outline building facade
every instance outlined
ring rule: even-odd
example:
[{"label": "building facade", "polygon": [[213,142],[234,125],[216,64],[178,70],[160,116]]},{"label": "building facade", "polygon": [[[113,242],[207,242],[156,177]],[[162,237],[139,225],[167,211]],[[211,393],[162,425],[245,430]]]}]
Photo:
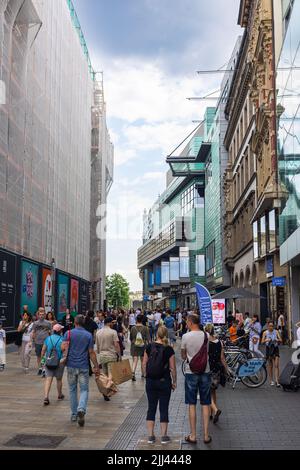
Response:
[{"label": "building facade", "polygon": [[[273,1],[269,0],[242,0],[240,4],[239,23],[245,30],[226,110],[228,121],[228,128],[225,139],[225,145],[229,152],[229,161],[224,183],[226,198],[225,228],[227,252],[225,261],[232,274],[232,282],[235,286],[244,287],[261,296],[261,300],[243,300],[236,304],[241,311],[259,312],[263,321],[268,317],[276,318],[278,311],[282,311],[289,316],[290,308],[288,301],[288,269],[280,265],[279,252],[279,212],[286,195],[279,183],[277,161],[276,122],[275,45]],[[285,285],[279,285],[277,278],[285,278]]]},{"label": "building facade", "polygon": [[[149,308],[160,306],[174,310],[178,308],[196,308],[195,282],[204,282],[205,276],[204,210],[205,168],[204,163],[198,164],[197,177],[194,171],[182,177],[168,178],[169,185],[150,210],[144,217],[144,224],[143,245],[138,251],[138,265],[143,283],[143,290],[145,306]],[[196,156],[201,148],[204,132],[204,126],[201,126],[182,152],[181,156]],[[186,172],[185,163],[179,163],[179,171]]]},{"label": "building facade", "polygon": [[300,70],[300,54],[299,50],[300,38],[299,22],[300,8],[299,1],[285,3],[285,9],[283,10],[284,40],[277,71],[277,91],[278,145],[278,158],[279,176],[283,191],[287,192],[287,197],[281,209],[279,219],[280,253],[280,261],[283,267],[288,267],[290,272],[290,284],[291,324],[292,332],[295,333],[295,323],[300,322],[300,110]]},{"label": "building facade", "polygon": [[[55,287],[58,300],[55,306],[58,314],[64,311],[67,305],[78,310],[79,306],[78,295],[88,296],[88,284],[84,288],[84,295],[80,290],[79,281],[90,281],[91,270],[90,266],[91,238],[90,223],[97,216],[91,204],[91,192],[102,192],[102,183],[98,186],[92,178],[91,165],[91,112],[94,108],[97,83],[79,21],[71,0],[55,2],[41,2],[37,0],[2,0],[0,6],[0,71],[2,102],[0,110],[0,247],[6,252],[27,259],[30,267],[26,274],[38,288],[34,293],[33,309],[40,303],[40,291],[45,289],[43,266],[52,270],[47,282],[48,288],[54,280],[53,271],[58,273]],[[5,280],[7,259],[2,264],[1,279],[7,288],[2,300],[1,318],[6,322],[4,312],[8,310],[4,296],[16,296],[15,306],[22,302],[18,291],[27,290],[30,297],[31,288],[18,277],[22,274],[16,272],[13,293]],[[7,320],[12,327],[19,317],[20,304]],[[112,149],[108,146],[109,159],[112,163]]]}]

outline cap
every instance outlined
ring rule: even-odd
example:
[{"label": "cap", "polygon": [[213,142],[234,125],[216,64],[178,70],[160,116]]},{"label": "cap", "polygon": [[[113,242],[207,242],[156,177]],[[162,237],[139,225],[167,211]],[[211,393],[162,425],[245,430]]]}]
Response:
[{"label": "cap", "polygon": [[104,322],[105,326],[107,324],[109,324],[113,322],[113,318],[111,317],[107,317],[108,318],[105,318]]},{"label": "cap", "polygon": [[63,326],[59,324],[55,324],[53,327],[53,331],[58,332],[59,332],[63,329],[65,328]]}]

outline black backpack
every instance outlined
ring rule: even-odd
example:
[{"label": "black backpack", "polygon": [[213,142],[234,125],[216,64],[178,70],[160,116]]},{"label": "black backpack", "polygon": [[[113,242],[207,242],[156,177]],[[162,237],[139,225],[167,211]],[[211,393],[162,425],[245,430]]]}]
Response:
[{"label": "black backpack", "polygon": [[167,371],[169,366],[168,361],[166,364],[164,356],[165,347],[159,345],[152,342],[150,353],[147,364],[146,369],[146,376],[151,379],[158,380],[162,379]]},{"label": "black backpack", "polygon": [[46,358],[45,366],[50,370],[55,370],[59,367],[60,363],[60,361],[56,347],[60,340],[60,337],[54,346],[53,343],[52,339],[51,337],[52,346],[52,350],[51,348],[50,353]]}]

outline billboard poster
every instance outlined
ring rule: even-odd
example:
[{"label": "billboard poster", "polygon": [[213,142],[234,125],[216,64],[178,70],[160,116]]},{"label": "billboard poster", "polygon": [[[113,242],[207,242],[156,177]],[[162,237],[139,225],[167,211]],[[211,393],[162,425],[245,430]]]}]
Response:
[{"label": "billboard poster", "polygon": [[15,327],[15,318],[16,296],[16,268],[17,258],[15,255],[9,254],[1,250],[0,251],[0,320],[3,324],[4,327]]},{"label": "billboard poster", "polygon": [[23,306],[26,305],[28,306],[28,310],[31,314],[35,314],[38,309],[38,280],[39,266],[35,263],[23,260],[21,262],[21,291],[20,312],[22,315],[23,311]]},{"label": "billboard poster", "polygon": [[223,325],[226,323],[226,319],[225,308],[226,304],[224,299],[217,299],[219,300],[214,300],[212,301],[213,319],[213,323],[217,325]]},{"label": "billboard poster", "polygon": [[57,281],[58,289],[57,287],[58,299],[58,306],[57,310],[58,314],[58,321],[61,321],[66,312],[67,308],[68,308],[69,288],[69,278],[65,275],[59,273],[57,277]]},{"label": "billboard poster", "polygon": [[79,281],[75,280],[76,279],[71,279],[71,295],[70,308],[71,312],[75,312],[78,313],[79,311]]},{"label": "billboard poster", "polygon": [[50,312],[52,309],[52,274],[50,269],[44,268],[43,267],[42,274],[42,305],[45,309],[46,313]]},{"label": "billboard poster", "polygon": [[88,303],[89,291],[89,287],[88,282],[82,280],[80,283],[80,314],[85,314],[88,309]]}]

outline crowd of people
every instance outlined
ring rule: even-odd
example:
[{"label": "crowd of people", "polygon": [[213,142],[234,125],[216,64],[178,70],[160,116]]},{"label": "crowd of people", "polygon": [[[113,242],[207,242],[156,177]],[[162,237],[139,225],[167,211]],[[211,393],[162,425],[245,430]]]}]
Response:
[{"label": "crowd of people", "polygon": [[[89,395],[89,379],[92,374],[97,378],[102,373],[112,380],[112,364],[121,359],[128,343],[132,360],[132,381],[136,382],[138,366],[140,361],[141,379],[145,379],[145,389],[148,400],[147,425],[149,443],[153,444],[157,440],[154,434],[156,410],[159,406],[162,444],[168,443],[169,405],[172,393],[177,387],[177,369],[175,355],[175,344],[180,337],[181,358],[185,363],[185,402],[189,409],[190,434],[185,437],[186,442],[193,444],[197,443],[196,424],[196,407],[199,396],[202,409],[203,429],[203,442],[208,445],[212,439],[209,433],[209,422],[217,423],[222,412],[217,405],[217,390],[220,385],[225,386],[228,369],[225,358],[223,342],[217,337],[213,323],[202,327],[198,311],[164,311],[160,310],[150,311],[113,309],[108,312],[99,312],[87,311],[85,315],[71,314],[68,309],[59,322],[51,311],[46,314],[43,307],[33,316],[25,305],[16,340],[24,373],[28,374],[32,352],[36,355],[37,375],[45,378],[44,389],[44,406],[50,405],[50,389],[55,378],[58,400],[63,400],[63,377],[66,369],[69,392],[72,422],[77,422],[80,427],[84,427]],[[227,317],[227,332],[231,343],[236,344],[244,338],[246,345],[255,356],[265,356],[259,348],[260,344],[266,346],[266,356],[271,386],[279,385],[279,345],[283,343],[283,319],[279,318],[276,326],[269,318],[263,327],[257,315],[241,314],[237,311],[234,316],[230,311]],[[0,324],[0,341],[5,342],[5,332]],[[111,401],[107,395],[103,395],[105,401]],[[297,333],[300,341],[300,322]]]}]

